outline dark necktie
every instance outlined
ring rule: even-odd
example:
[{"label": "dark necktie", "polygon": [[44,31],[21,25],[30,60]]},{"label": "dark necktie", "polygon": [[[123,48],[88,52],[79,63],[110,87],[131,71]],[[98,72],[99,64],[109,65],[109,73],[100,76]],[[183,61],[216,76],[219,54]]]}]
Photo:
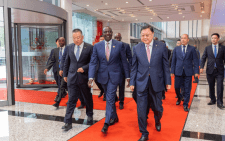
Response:
[{"label": "dark necktie", "polygon": [[78,45],[77,48],[76,56],[77,62],[79,60],[79,56],[80,48]]},{"label": "dark necktie", "polygon": [[60,47],[59,56],[59,67],[60,69],[60,65],[62,57],[62,47]]},{"label": "dark necktie", "polygon": [[[216,59],[217,53],[217,49],[215,44],[214,49],[214,55]],[[214,65],[216,69],[217,65],[216,67],[216,61]]]},{"label": "dark necktie", "polygon": [[187,46],[183,46],[183,57],[185,57],[185,47]]}]

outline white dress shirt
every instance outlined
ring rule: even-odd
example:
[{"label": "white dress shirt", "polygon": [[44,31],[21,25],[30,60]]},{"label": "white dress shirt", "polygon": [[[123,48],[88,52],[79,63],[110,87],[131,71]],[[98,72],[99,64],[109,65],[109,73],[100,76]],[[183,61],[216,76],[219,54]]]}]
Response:
[{"label": "white dress shirt", "polygon": [[[80,49],[79,50],[79,59],[84,45],[84,42],[83,42],[79,45]],[[77,45],[75,45],[74,51],[75,57],[78,49],[78,46]]]},{"label": "white dress shirt", "polygon": [[63,55],[65,47],[65,46],[61,47],[59,47],[59,53],[61,49],[62,48],[62,55]]},{"label": "white dress shirt", "polygon": [[[189,44],[185,45],[185,54],[186,53],[188,45]],[[183,47],[184,45],[181,45],[182,51],[183,53]]]},{"label": "white dress shirt", "polygon": [[[153,40],[154,42],[153,38],[150,44],[149,43],[150,55],[150,61],[151,59],[152,50],[153,46]],[[147,52],[147,44],[145,44],[146,54]]]},{"label": "white dress shirt", "polygon": [[[214,50],[215,46],[214,48],[215,45],[213,43],[212,45],[213,55],[214,53],[215,48]],[[216,44],[216,48],[216,49],[218,55],[218,50],[219,46],[220,45]]]}]

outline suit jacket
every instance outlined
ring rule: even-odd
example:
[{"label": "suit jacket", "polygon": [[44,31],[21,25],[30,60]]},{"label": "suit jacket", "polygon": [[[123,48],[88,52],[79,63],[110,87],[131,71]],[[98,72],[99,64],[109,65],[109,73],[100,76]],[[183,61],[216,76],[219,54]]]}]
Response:
[{"label": "suit jacket", "polygon": [[201,63],[201,64],[200,68],[204,68],[204,67],[206,60],[207,59],[208,59],[206,73],[208,74],[212,74],[214,70],[214,64],[216,63],[217,68],[219,73],[222,74],[224,74],[224,69],[225,53],[225,47],[221,45],[219,45],[217,56],[215,57],[212,49],[212,45],[206,47],[204,52],[202,56]]},{"label": "suit jacket", "polygon": [[96,67],[99,61],[99,68],[97,74],[98,79],[97,81],[102,84],[105,84],[110,80],[113,84],[118,85],[120,81],[121,71],[121,67],[120,63],[122,62],[125,74],[125,77],[128,78],[130,77],[129,71],[129,67],[127,61],[127,59],[125,53],[125,48],[123,43],[116,40],[112,39],[112,43],[111,50],[110,54],[109,61],[107,61],[105,53],[105,41],[100,42],[94,45],[93,52],[90,63],[89,70],[89,78],[93,78],[95,77],[95,73]]},{"label": "suit jacket", "polygon": [[[66,58],[64,63],[63,74],[64,77],[67,77],[67,85],[68,87],[72,85],[79,84],[87,84],[88,82],[88,74],[89,64],[93,50],[93,46],[89,44],[85,43],[84,44],[83,48],[78,61],[77,60],[74,52],[75,46],[75,44],[73,43],[67,46],[67,48],[68,54],[67,52]],[[84,73],[77,72],[77,71],[79,68],[83,68],[84,72]]]},{"label": "suit jacket", "polygon": [[140,43],[133,48],[133,53],[131,73],[131,77],[130,84],[136,87],[138,93],[139,92],[143,92],[145,89],[148,83],[149,75],[150,73],[150,77],[154,91],[157,92],[163,91],[165,88],[165,84],[170,86],[171,82],[170,73],[169,69],[168,54],[167,49],[165,44],[159,41],[154,40],[153,43],[152,51],[150,60],[150,64],[148,61],[145,45],[144,43]]},{"label": "suit jacket", "polygon": [[[46,65],[48,65],[50,60],[51,60],[52,55],[53,57],[54,49],[52,49],[49,57]],[[57,67],[55,62],[53,65],[53,73],[57,73]]]},{"label": "suit jacket", "polygon": [[[199,60],[198,60],[196,51],[194,47],[189,45],[188,44],[186,52],[184,58],[183,55],[182,50],[182,46],[178,46],[174,48],[173,53],[171,67],[171,73],[176,75],[178,76],[182,76],[184,70],[186,76],[192,76],[193,72],[195,73],[193,74],[198,74],[199,72]],[[194,69],[193,67],[194,65]]]},{"label": "suit jacket", "polygon": [[[129,44],[123,42],[125,49],[125,55],[126,55],[129,66],[129,71],[131,69],[132,61],[132,55],[131,51],[130,46]],[[121,65],[122,73],[124,76],[124,71],[123,66],[121,61]]]},{"label": "suit jacket", "polygon": [[49,59],[46,65],[46,69],[50,70],[53,66],[53,70],[55,65],[55,69],[58,74],[59,70],[59,48],[56,48],[51,51],[52,56],[50,57],[49,58]]}]

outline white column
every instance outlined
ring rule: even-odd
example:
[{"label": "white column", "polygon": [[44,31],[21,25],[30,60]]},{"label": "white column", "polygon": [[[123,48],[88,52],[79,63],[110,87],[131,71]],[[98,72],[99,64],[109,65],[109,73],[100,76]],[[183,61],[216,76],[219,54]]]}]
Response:
[{"label": "white column", "polygon": [[73,43],[72,34],[72,29],[73,31],[72,26],[72,0],[61,0],[61,8],[62,8],[68,12],[67,25],[67,39],[66,39],[68,44]]}]

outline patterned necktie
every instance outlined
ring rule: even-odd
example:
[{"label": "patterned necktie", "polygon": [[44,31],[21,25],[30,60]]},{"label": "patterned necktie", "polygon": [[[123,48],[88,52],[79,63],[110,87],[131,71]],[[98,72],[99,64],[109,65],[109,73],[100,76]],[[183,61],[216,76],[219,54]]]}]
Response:
[{"label": "patterned necktie", "polygon": [[110,53],[109,48],[109,43],[107,43],[106,50],[106,58],[108,62],[109,60]]},{"label": "patterned necktie", "polygon": [[147,49],[147,55],[149,63],[150,63],[150,50],[149,46],[151,45],[146,45]]},{"label": "patterned necktie", "polygon": [[59,56],[59,67],[60,69],[60,65],[62,57],[62,47],[60,47]]},{"label": "patterned necktie", "polygon": [[[216,59],[217,53],[217,49],[215,44],[214,49],[214,55]],[[216,61],[214,65],[216,69],[217,65],[216,67]]]},{"label": "patterned necktie", "polygon": [[79,58],[80,48],[78,45],[77,47],[76,58],[78,62]]},{"label": "patterned necktie", "polygon": [[183,57],[185,57],[185,47],[187,46],[183,46]]}]

